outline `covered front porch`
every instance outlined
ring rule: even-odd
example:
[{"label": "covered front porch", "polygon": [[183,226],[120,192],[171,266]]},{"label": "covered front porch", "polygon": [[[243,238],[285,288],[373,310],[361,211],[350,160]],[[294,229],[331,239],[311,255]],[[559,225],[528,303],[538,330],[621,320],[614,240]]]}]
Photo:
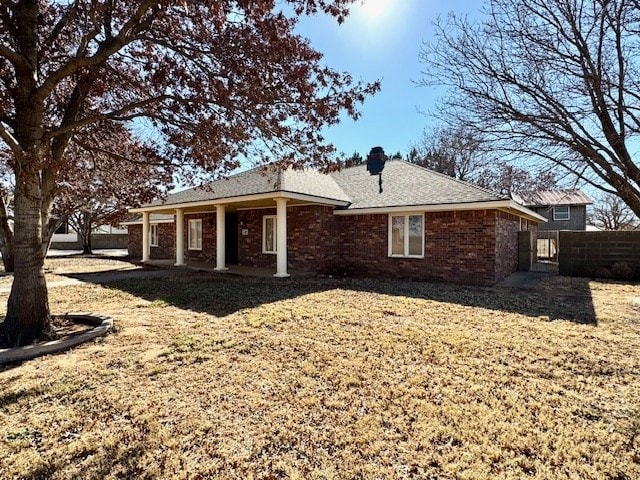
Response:
[{"label": "covered front porch", "polygon": [[[170,265],[209,271],[234,273],[242,275],[251,272],[252,276],[270,275],[281,278],[290,277],[288,258],[289,254],[288,243],[292,234],[288,229],[289,212],[295,207],[305,207],[322,205],[334,207],[344,203],[318,197],[285,192],[270,192],[272,193],[171,205],[155,205],[132,210],[141,214],[141,259],[143,263],[165,267]],[[156,258],[159,231],[167,232],[166,228],[173,228],[171,250],[165,248],[163,258]],[[169,216],[173,225],[164,224],[162,231],[154,223],[152,216]],[[304,269],[305,265],[297,266]]]}]

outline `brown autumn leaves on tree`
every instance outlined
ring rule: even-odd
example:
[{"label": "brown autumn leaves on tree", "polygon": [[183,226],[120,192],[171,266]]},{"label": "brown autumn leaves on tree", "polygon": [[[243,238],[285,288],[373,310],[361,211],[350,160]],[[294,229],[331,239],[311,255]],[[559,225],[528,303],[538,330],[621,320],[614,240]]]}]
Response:
[{"label": "brown autumn leaves on tree", "polygon": [[633,155],[640,133],[640,4],[637,0],[486,0],[484,20],[478,22],[452,15],[435,23],[436,41],[424,45],[421,56],[426,68],[422,82],[426,85],[444,85],[449,87],[447,96],[443,98],[438,114],[448,124],[463,127],[483,138],[494,154],[528,159],[536,158],[558,166],[604,192],[618,195],[636,214],[640,215],[640,167]]},{"label": "brown autumn leaves on tree", "polygon": [[52,216],[46,237],[43,237],[43,248],[46,253],[51,237],[59,225],[66,221],[78,234],[85,254],[91,253],[91,239],[93,229],[103,225],[116,225],[128,215],[128,210],[165,195],[172,186],[172,165],[157,155],[155,150],[132,136],[122,125],[113,124],[108,127],[99,125],[90,132],[73,138],[66,154],[74,163],[73,168],[66,168],[61,174],[58,183],[57,193],[52,206]]},{"label": "brown autumn leaves on tree", "polygon": [[[352,0],[292,0],[277,4],[287,12],[278,11],[274,0],[191,0],[185,3],[166,0],[6,0],[0,7],[0,138],[11,153],[8,165],[15,180],[14,212],[15,274],[4,323],[5,344],[24,345],[49,333],[50,314],[43,268],[43,234],[65,170],[78,168],[69,152],[71,141],[93,126],[110,129],[115,123],[128,127],[142,123],[155,131],[155,138],[146,145],[192,178],[200,172],[224,173],[236,168],[243,157],[300,166],[309,165],[331,169],[333,149],[320,134],[323,127],[338,122],[341,112],[357,118],[357,106],[380,85],[355,83],[349,75],[321,65],[321,54],[293,31],[299,16],[322,12],[343,21]],[[128,154],[120,150],[109,153],[115,161]]]}]

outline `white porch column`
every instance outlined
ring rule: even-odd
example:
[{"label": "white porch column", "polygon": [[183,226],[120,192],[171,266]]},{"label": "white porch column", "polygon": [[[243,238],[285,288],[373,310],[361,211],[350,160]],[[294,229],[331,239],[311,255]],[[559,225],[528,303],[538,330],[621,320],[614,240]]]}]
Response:
[{"label": "white porch column", "polygon": [[287,272],[287,216],[286,205],[287,199],[283,198],[276,198],[277,215],[276,224],[276,237],[277,259],[277,271],[273,276],[282,278],[291,276]]},{"label": "white porch column", "polygon": [[176,220],[175,224],[176,230],[176,251],[175,266],[185,266],[184,259],[184,213],[183,209],[176,209]]},{"label": "white porch column", "polygon": [[223,271],[227,270],[226,265],[225,251],[226,247],[225,243],[226,239],[225,224],[226,219],[225,216],[225,205],[216,205],[216,271]]},{"label": "white porch column", "polygon": [[150,259],[150,212],[143,212],[142,215],[143,219],[142,232],[142,262],[148,262]]}]

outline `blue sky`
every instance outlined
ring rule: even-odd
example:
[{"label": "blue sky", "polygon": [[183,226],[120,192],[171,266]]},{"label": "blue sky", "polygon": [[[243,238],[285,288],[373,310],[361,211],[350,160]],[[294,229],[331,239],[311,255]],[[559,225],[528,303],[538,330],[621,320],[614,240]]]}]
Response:
[{"label": "blue sky", "polygon": [[345,23],[339,25],[333,19],[322,16],[316,16],[302,19],[297,32],[311,40],[313,47],[325,55],[324,62],[334,69],[351,73],[354,78],[369,82],[380,78],[383,89],[376,95],[368,99],[361,108],[362,116],[356,123],[347,117],[338,125],[325,130],[327,140],[334,144],[338,150],[350,156],[355,150],[365,157],[371,147],[381,145],[388,155],[399,151],[404,154],[420,137],[425,127],[434,124],[435,120],[426,114],[442,91],[432,88],[416,86],[415,82],[420,80],[423,67],[419,59],[419,53],[423,42],[431,40],[433,31],[432,22],[439,16],[445,16],[452,11],[460,14],[477,15],[482,7],[482,0],[364,0],[364,4],[355,7]]}]

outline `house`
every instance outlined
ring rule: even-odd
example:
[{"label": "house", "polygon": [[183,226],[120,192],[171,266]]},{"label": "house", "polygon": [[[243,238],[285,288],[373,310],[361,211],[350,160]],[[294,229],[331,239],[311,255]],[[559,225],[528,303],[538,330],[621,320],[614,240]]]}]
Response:
[{"label": "house", "polygon": [[144,260],[173,258],[178,267],[191,260],[212,262],[220,272],[229,264],[273,268],[277,277],[287,277],[289,269],[325,273],[438,280],[476,284],[494,284],[515,271],[518,265],[518,230],[534,230],[545,218],[509,199],[484,189],[400,160],[387,161],[381,176],[371,176],[364,165],[353,166],[328,175],[309,169],[303,171],[254,169],[213,182],[206,186],[177,192],[160,201],[130,211],[141,215],[141,220],[128,221],[130,255]]},{"label": "house", "polygon": [[[103,225],[92,230],[92,247],[100,249],[118,249],[127,248],[127,230],[109,225]],[[52,236],[50,248],[62,250],[82,250],[83,246],[81,237],[68,222],[63,222],[57,229]]]},{"label": "house", "polygon": [[587,221],[586,206],[593,203],[591,199],[579,189],[572,190],[543,190],[528,192],[512,193],[513,200],[547,219],[547,223],[541,224],[539,230],[544,231],[571,230],[586,230],[587,226]]}]

